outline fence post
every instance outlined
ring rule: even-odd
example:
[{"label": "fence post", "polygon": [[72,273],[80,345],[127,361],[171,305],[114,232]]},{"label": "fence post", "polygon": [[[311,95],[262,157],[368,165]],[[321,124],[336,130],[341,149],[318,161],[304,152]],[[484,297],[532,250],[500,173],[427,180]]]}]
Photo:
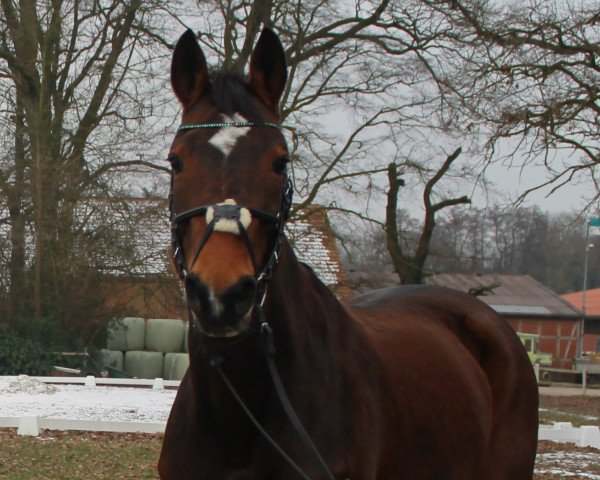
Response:
[{"label": "fence post", "polygon": [[96,386],[95,377],[91,375],[87,375],[85,381],[85,386],[88,387],[94,387]]},{"label": "fence post", "polygon": [[540,377],[540,365],[539,363],[535,363],[534,366],[534,370],[535,374],[536,382],[539,383]]},{"label": "fence post", "polygon": [[587,369],[585,366],[582,371],[582,385],[583,395],[586,395],[587,385]]},{"label": "fence post", "polygon": [[17,433],[18,435],[35,436],[39,436],[40,434],[39,420],[37,416],[24,416],[26,417],[21,417],[18,428]]},{"label": "fence post", "polygon": [[155,378],[152,386],[153,390],[164,390],[164,382],[163,378]]}]

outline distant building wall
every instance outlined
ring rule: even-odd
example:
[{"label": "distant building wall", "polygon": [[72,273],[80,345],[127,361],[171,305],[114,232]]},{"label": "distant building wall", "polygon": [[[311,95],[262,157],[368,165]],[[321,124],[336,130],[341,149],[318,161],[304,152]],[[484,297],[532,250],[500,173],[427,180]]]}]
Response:
[{"label": "distant building wall", "polygon": [[[600,352],[600,288],[587,290],[586,295],[586,320],[585,318],[583,349],[584,352]],[[581,312],[583,309],[583,291],[562,295],[562,297]]]},{"label": "distant building wall", "polygon": [[553,366],[557,368],[565,368],[570,369],[573,365],[573,359],[577,353],[577,344],[579,340],[579,318],[573,318],[566,319],[554,318],[512,317],[503,315],[516,332],[529,333],[540,335],[540,350],[545,353],[551,353],[553,356]]},{"label": "distant building wall", "polygon": [[112,294],[107,305],[110,309],[118,312],[120,316],[127,316],[149,318],[163,318],[186,319],[186,309],[178,279],[175,275],[171,277],[164,275],[157,276],[139,277],[130,278],[124,277],[111,278]]}]

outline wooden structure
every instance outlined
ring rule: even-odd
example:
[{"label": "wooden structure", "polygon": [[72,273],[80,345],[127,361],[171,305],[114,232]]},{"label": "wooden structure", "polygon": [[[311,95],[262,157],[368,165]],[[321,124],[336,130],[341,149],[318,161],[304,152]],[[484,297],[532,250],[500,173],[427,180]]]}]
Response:
[{"label": "wooden structure", "polygon": [[[583,352],[600,352],[600,288],[586,290],[585,324],[584,329]],[[583,291],[562,295],[562,298],[571,304],[574,308],[578,309],[583,317]]]}]

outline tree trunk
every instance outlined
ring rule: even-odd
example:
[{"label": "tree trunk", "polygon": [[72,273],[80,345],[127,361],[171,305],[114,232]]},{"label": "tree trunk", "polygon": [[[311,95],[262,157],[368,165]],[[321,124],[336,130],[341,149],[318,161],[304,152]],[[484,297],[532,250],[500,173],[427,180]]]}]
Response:
[{"label": "tree trunk", "polygon": [[393,163],[388,165],[388,174],[389,188],[387,196],[386,215],[385,227],[387,247],[391,257],[394,269],[398,275],[402,284],[417,284],[422,283],[422,275],[421,270],[418,266],[414,264],[412,258],[404,254],[399,239],[397,223],[397,205],[398,195],[400,187],[404,185],[404,182],[398,175],[397,165]]},{"label": "tree trunk", "polygon": [[7,316],[10,324],[22,320],[24,311],[25,300],[27,296],[27,290],[25,274],[25,266],[26,216],[23,210],[25,198],[25,155],[23,110],[17,94],[17,102],[15,116],[15,173],[14,186],[9,189],[7,200],[9,213],[11,252],[9,266],[10,289]]},{"label": "tree trunk", "polygon": [[443,200],[435,203],[432,201],[433,195],[433,189],[437,183],[448,171],[461,152],[461,148],[457,148],[452,154],[448,155],[443,164],[426,184],[423,195],[423,201],[425,208],[425,217],[418,242],[413,255],[405,254],[402,250],[399,240],[397,222],[397,200],[399,189],[405,183],[398,175],[397,166],[393,163],[388,165],[388,175],[389,189],[387,197],[386,216],[385,228],[387,245],[393,264],[402,284],[424,284],[424,267],[429,254],[429,248],[435,226],[435,217],[437,212],[445,208],[459,204],[470,203],[470,199],[464,196]]}]

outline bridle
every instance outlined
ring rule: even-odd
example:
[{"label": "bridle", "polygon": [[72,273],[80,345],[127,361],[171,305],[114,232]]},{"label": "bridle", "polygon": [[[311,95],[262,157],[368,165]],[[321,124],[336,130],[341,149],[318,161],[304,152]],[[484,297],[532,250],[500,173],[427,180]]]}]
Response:
[{"label": "bridle", "polygon": [[[270,374],[276,391],[285,412],[304,445],[313,456],[324,479],[334,480],[333,476],[301,423],[290,402],[274,362],[275,350],[273,340],[273,333],[265,318],[262,307],[266,298],[267,286],[275,266],[278,262],[284,236],[284,225],[288,218],[292,203],[293,183],[284,171],[282,181],[280,210],[275,215],[231,202],[196,207],[179,213],[175,212],[173,196],[173,172],[171,178],[169,198],[172,244],[174,260],[179,277],[183,281],[187,278],[188,274],[183,247],[178,227],[196,217],[204,217],[207,221],[207,226],[195,248],[190,266],[194,264],[209,239],[220,222],[227,222],[229,226],[237,227],[236,232],[243,240],[254,267],[256,284],[254,310],[260,330],[260,336]],[[244,222],[244,215],[249,215],[265,223],[274,225],[276,237],[267,262],[260,272],[255,252],[246,230],[248,224]],[[304,472],[286,453],[263,428],[245,404],[221,367],[225,357],[216,353],[211,355],[210,363],[218,372],[225,384],[252,422],[266,439],[297,472],[304,480],[311,480]],[[183,125],[178,128],[178,132],[196,129],[208,129],[228,127],[267,127],[281,129],[277,124],[266,122],[226,122]],[[202,335],[198,328],[194,328],[195,335]]]},{"label": "bridle", "polygon": [[[172,248],[175,266],[180,279],[184,281],[188,275],[188,267],[186,263],[179,226],[196,217],[205,217],[207,221],[207,226],[195,248],[190,266],[194,264],[214,231],[217,224],[222,221],[233,222],[237,227],[237,231],[243,240],[254,267],[256,284],[255,304],[262,306],[266,296],[267,285],[272,275],[272,271],[278,261],[284,235],[284,225],[288,218],[292,203],[293,191],[292,181],[284,171],[282,182],[280,211],[273,215],[254,208],[232,203],[222,203],[197,207],[179,213],[175,212],[173,196],[173,174],[171,174],[171,184],[169,196]],[[258,266],[255,251],[247,234],[246,225],[241,221],[244,213],[250,214],[252,218],[275,226],[275,240],[267,261],[262,269]],[[266,122],[225,122],[223,123],[207,123],[183,125],[178,128],[178,133],[184,131],[195,129],[210,129],[232,127],[264,127],[280,129],[277,124]]]}]

